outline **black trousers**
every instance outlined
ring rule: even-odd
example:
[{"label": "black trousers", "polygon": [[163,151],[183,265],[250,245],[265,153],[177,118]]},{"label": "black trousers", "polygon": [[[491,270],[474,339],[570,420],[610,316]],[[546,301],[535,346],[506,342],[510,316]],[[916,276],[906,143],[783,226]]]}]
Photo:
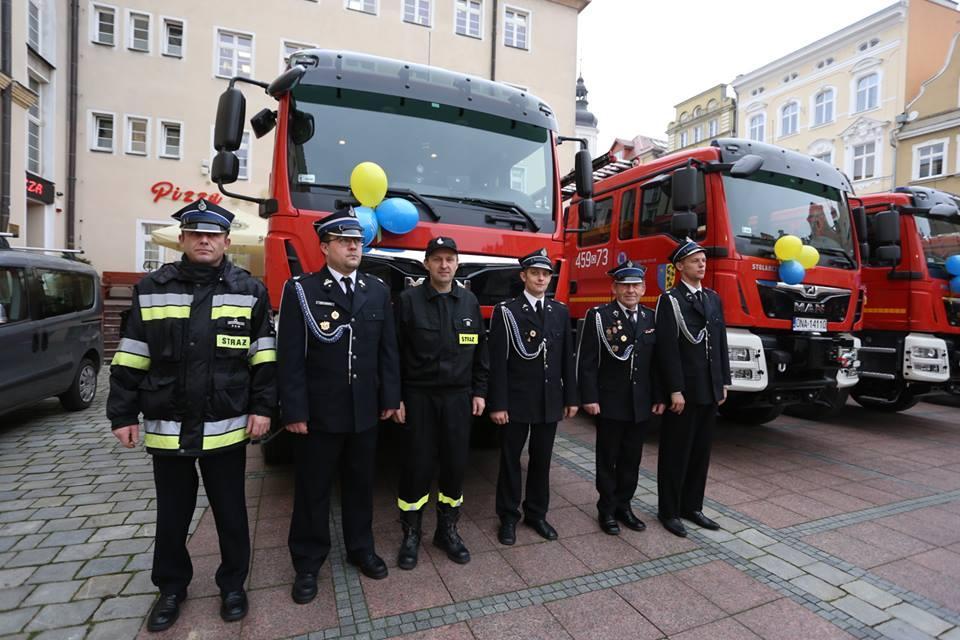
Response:
[{"label": "black trousers", "polygon": [[398,490],[398,507],[404,511],[418,511],[427,503],[435,470],[438,474],[438,503],[458,508],[462,503],[462,486],[469,449],[470,432],[472,421],[472,400],[469,391],[445,393],[427,389],[408,389],[404,396],[406,423],[402,430],[403,451]]},{"label": "black trousers", "polygon": [[647,421],[636,423],[605,418],[601,414],[596,421],[596,486],[599,496],[597,507],[600,515],[612,515],[617,511],[629,509],[637,486]]},{"label": "black trousers", "polygon": [[658,464],[658,506],[660,518],[679,517],[702,509],[717,408],[716,404],[701,405],[688,403],[680,415],[667,410],[664,414],[661,425]]},{"label": "black trousers", "polygon": [[198,457],[153,455],[153,467],[157,498],[157,523],[152,574],[152,581],[163,594],[185,595],[193,574],[193,568],[186,544],[189,526],[196,504],[199,481],[197,471],[198,463],[217,529],[221,556],[221,563],[216,573],[216,582],[222,594],[242,589],[248,573],[250,558],[250,540],[245,495],[245,473],[246,447],[239,447],[227,452]]},{"label": "black trousers", "polygon": [[526,497],[522,505],[524,517],[533,520],[544,519],[549,508],[549,474],[557,423],[526,423],[510,422],[500,427],[500,460],[496,496],[496,511],[501,520],[519,521],[521,514],[521,474],[520,457],[529,433],[529,458],[526,485]]},{"label": "black trousers", "polygon": [[331,541],[329,524],[330,494],[339,468],[340,490],[342,510],[342,530],[348,557],[361,558],[375,551],[372,530],[372,498],[377,437],[377,426],[358,433],[332,433],[312,432],[304,436],[296,436],[295,457],[295,484],[294,507],[288,541],[293,565],[297,572],[318,573],[331,548]]}]

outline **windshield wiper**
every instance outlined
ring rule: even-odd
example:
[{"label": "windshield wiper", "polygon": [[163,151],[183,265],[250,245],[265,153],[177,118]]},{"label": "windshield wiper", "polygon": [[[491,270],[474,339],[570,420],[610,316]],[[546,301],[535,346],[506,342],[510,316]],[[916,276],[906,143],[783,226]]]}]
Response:
[{"label": "windshield wiper", "polygon": [[844,258],[847,263],[851,266],[856,267],[855,259],[842,249],[832,248],[817,248],[819,253],[828,255],[833,256],[839,256]]},{"label": "windshield wiper", "polygon": [[518,205],[511,202],[479,198],[459,196],[445,196],[428,194],[427,197],[467,204],[471,204],[493,208],[502,211],[512,213],[520,217],[526,222],[530,229],[536,232],[540,230],[540,226],[531,215]]},{"label": "windshield wiper", "polygon": [[752,244],[765,245],[762,250],[766,253],[772,255],[774,254],[773,246],[775,242],[773,238],[743,234],[738,234],[734,237],[750,240]]},{"label": "windshield wiper", "polygon": [[[432,206],[427,203],[420,194],[410,189],[402,188],[389,188],[386,193],[387,196],[398,196],[412,201],[420,205],[428,214],[434,222],[439,221],[441,217]],[[306,187],[327,189],[348,192],[350,191],[349,186],[337,184],[300,184],[301,187],[306,186]]]}]

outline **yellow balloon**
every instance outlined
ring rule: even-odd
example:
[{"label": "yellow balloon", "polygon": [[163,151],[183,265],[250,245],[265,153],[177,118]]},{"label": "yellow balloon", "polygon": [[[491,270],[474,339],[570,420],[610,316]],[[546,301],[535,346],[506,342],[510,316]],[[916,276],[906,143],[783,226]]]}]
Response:
[{"label": "yellow balloon", "polygon": [[350,185],[353,195],[362,205],[373,208],[381,202],[386,194],[388,186],[386,173],[378,164],[371,162],[362,162],[355,166],[350,175]]},{"label": "yellow balloon", "polygon": [[782,261],[786,261],[796,259],[799,255],[803,246],[801,239],[793,235],[785,235],[778,239],[774,246],[774,251],[777,258]]},{"label": "yellow balloon", "polygon": [[817,249],[809,245],[804,245],[796,259],[800,262],[802,266],[806,269],[812,268],[818,264],[820,256]]}]

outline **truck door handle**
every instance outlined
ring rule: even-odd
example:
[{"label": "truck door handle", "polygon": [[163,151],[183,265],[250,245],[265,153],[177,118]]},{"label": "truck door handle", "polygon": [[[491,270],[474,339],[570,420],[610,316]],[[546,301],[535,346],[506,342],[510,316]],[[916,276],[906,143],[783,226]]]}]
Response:
[{"label": "truck door handle", "polygon": [[32,352],[37,352],[40,347],[40,338],[38,333],[34,333],[32,337]]},{"label": "truck door handle", "polygon": [[48,332],[44,331],[43,333],[42,331],[41,342],[41,350],[46,351],[48,347],[48,340],[49,336]]}]

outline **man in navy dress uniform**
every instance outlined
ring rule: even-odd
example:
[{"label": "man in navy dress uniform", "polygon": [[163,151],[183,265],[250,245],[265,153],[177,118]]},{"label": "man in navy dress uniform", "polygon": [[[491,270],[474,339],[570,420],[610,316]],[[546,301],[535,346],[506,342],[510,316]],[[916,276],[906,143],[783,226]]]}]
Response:
[{"label": "man in navy dress uniform", "polygon": [[287,430],[301,437],[295,448],[295,499],[288,543],[296,575],[291,597],[300,605],[312,601],[317,593],[317,575],[330,550],[329,514],[330,492],[339,467],[344,542],[348,561],[369,577],[379,579],[387,576],[387,567],[375,551],[372,530],[372,497],[378,420],[389,419],[400,405],[400,377],[396,333],[389,290],[382,281],[357,271],[362,257],[362,228],[352,209],[340,210],[315,224],[327,265],[318,272],[293,278],[284,285],[278,332],[278,367],[282,420]]},{"label": "man in navy dress uniform", "polygon": [[585,413],[596,417],[596,485],[599,495],[597,506],[600,527],[608,535],[620,534],[618,521],[634,531],[642,531],[646,526],[632,511],[631,504],[637,485],[645,432],[650,416],[664,411],[655,369],[656,332],[654,311],[639,304],[645,292],[645,268],[626,260],[608,272],[613,279],[612,290],[616,300],[588,310],[581,332],[577,357],[580,400]]},{"label": "man in navy dress uniform", "polygon": [[656,312],[657,358],[665,397],[669,398],[669,411],[665,413],[661,428],[658,464],[658,517],[665,528],[677,536],[687,536],[681,517],[707,529],[719,530],[719,525],[702,512],[714,425],[718,405],[724,403],[731,378],[725,325],[721,299],[717,293],[702,286],[707,262],[704,248],[689,239],[675,250],[670,259],[681,279],[678,284],[660,296]]},{"label": "man in navy dress uniform", "polygon": [[498,539],[503,545],[515,544],[515,527],[521,516],[521,478],[520,457],[528,436],[530,440],[525,499],[522,505],[524,522],[545,539],[556,540],[557,532],[546,520],[549,503],[549,472],[558,420],[575,416],[578,408],[575,357],[568,310],[564,304],[545,297],[553,274],[552,264],[543,248],[519,259],[524,290],[520,296],[496,306],[491,320],[490,347],[490,375],[488,387],[488,407],[492,421],[500,427],[500,465],[497,485],[496,508],[500,521]]}]

